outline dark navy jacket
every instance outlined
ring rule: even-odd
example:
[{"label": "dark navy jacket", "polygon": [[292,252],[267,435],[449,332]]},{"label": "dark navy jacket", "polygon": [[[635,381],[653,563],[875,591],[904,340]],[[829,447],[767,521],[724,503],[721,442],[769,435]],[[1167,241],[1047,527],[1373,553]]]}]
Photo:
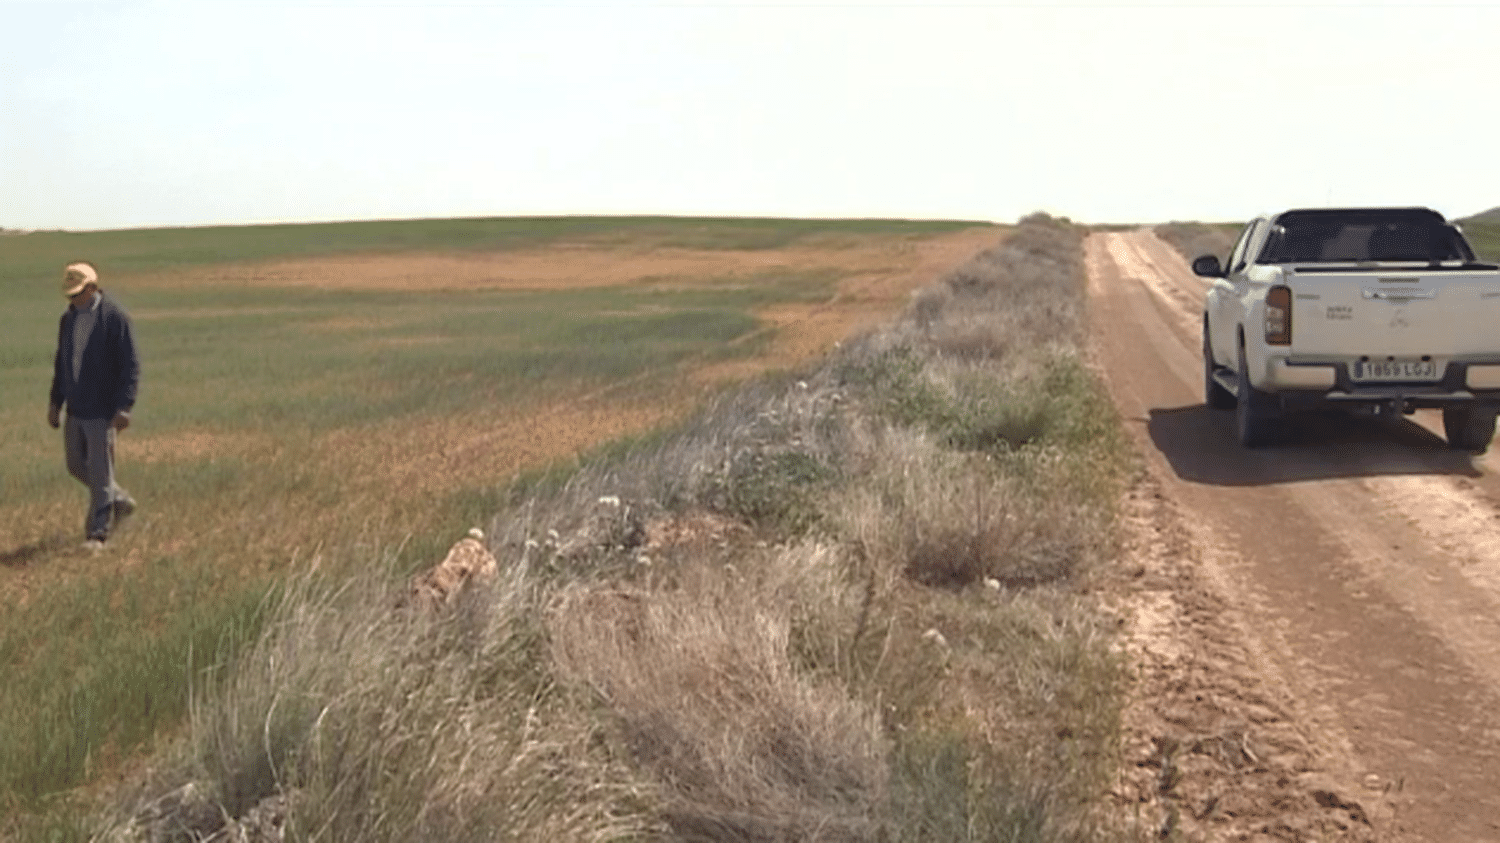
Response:
[{"label": "dark navy jacket", "polygon": [[[136,402],[140,365],[129,316],[115,301],[101,290],[99,306],[94,327],[82,349],[73,348],[73,326],[77,313],[70,305],[61,318],[50,398],[53,406],[65,406],[70,417],[81,419],[111,419],[117,411],[131,409]],[[79,379],[73,379],[73,358],[78,352],[83,355]]]}]

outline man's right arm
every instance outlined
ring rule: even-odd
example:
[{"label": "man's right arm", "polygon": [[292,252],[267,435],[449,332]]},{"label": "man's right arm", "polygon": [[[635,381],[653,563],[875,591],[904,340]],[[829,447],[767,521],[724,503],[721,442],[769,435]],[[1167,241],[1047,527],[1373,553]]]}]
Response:
[{"label": "man's right arm", "polygon": [[62,349],[66,323],[66,312],[60,321],[58,339],[54,359],[54,370],[49,399],[48,423],[51,427],[56,428],[60,426],[60,415],[62,406],[64,402],[64,391]]}]

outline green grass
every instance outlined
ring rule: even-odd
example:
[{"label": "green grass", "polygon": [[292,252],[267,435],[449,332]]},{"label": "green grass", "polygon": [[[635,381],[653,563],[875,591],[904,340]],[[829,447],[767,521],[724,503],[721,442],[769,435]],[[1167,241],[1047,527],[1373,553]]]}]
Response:
[{"label": "green grass", "polygon": [[0,292],[14,293],[12,286],[50,280],[68,260],[89,259],[108,272],[158,271],[188,266],[349,253],[394,253],[418,251],[500,251],[548,246],[560,242],[627,243],[645,248],[776,249],[806,238],[817,240],[855,236],[904,237],[944,233],[987,223],[959,221],[886,220],[815,220],[649,217],[537,217],[385,221],[121,230],[93,232],[34,232],[25,236],[0,236]]},{"label": "green grass", "polygon": [[[85,494],[63,470],[58,435],[44,424],[60,299],[55,278],[64,262],[86,256],[110,272],[148,280],[153,272],[221,262],[351,252],[523,248],[576,239],[707,248],[770,248],[807,238],[918,237],[968,227],[968,223],[563,218],[392,222],[0,236],[0,395],[0,583],[0,666],[0,838],[6,835],[6,814],[56,818],[74,789],[135,766],[137,756],[181,727],[189,684],[214,665],[225,671],[241,641],[254,640],[267,594],[288,570],[313,562],[347,571],[380,559],[380,571],[409,571],[493,513],[511,466],[483,467],[432,488],[391,487],[329,445],[341,436],[373,445],[402,431],[452,422],[483,432],[488,415],[567,395],[606,390],[623,405],[676,388],[680,364],[754,354],[765,337],[751,309],[778,302],[820,300],[839,279],[833,273],[793,271],[727,279],[659,279],[633,286],[569,291],[450,291],[392,292],[123,285],[118,295],[134,316],[145,368],[135,424],[122,436],[120,478],[143,508],[106,554],[94,559],[76,552]],[[424,452],[420,441],[392,440],[395,460]]]},{"label": "green grass", "polygon": [[179,721],[187,710],[185,687],[203,676],[234,637],[256,634],[270,583],[263,580],[229,580],[210,566],[185,566],[160,557],[150,564],[159,574],[124,576],[103,572],[79,585],[42,595],[6,622],[32,624],[31,629],[9,629],[0,642],[0,661],[9,667],[3,697],[9,705],[25,705],[8,711],[0,720],[6,739],[0,746],[0,788],[23,804],[34,805],[79,783],[80,778],[111,768],[124,755],[150,743],[158,727]]},{"label": "green grass", "polygon": [[1489,262],[1500,262],[1500,222],[1482,222],[1475,221],[1464,223],[1462,227],[1466,236],[1480,259]]},{"label": "green grass", "polygon": [[[395,417],[473,412],[497,401],[517,401],[560,383],[576,388],[616,383],[667,369],[693,357],[751,352],[729,344],[758,329],[749,308],[767,298],[765,290],[680,293],[627,289],[572,292],[400,294],[390,293],[327,293],[292,290],[168,293],[144,291],[128,296],[126,305],[134,314],[144,367],[137,426],[128,436],[167,436],[187,430],[303,434],[364,425]],[[15,337],[36,332],[20,324],[6,327],[11,352],[0,364],[0,392],[33,399],[8,401],[0,414],[6,452],[0,459],[0,503],[34,499],[71,483],[44,470],[58,460],[43,420],[51,368],[52,334],[32,336],[33,348],[22,347]],[[325,327],[346,319],[354,328]]]},{"label": "green grass", "polygon": [[[177,294],[137,295],[131,305],[152,318],[138,320],[142,352],[149,365],[144,396],[160,391],[160,403],[178,423],[260,428],[268,422],[327,429],[413,412],[462,412],[497,399],[510,399],[545,382],[603,384],[658,370],[751,333],[757,326],[746,305],[755,297],[736,291],[721,295],[606,289],[562,292],[324,293],[289,290],[183,297]],[[193,400],[192,391],[214,383],[216,401]],[[196,310],[212,310],[212,317],[194,316]]]}]

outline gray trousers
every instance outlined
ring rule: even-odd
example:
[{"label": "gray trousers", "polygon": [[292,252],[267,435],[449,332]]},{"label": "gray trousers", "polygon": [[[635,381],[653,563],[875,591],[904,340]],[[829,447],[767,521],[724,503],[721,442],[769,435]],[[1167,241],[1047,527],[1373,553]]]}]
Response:
[{"label": "gray trousers", "polygon": [[66,462],[69,473],[88,487],[90,492],[90,503],[85,522],[85,535],[91,538],[108,536],[113,520],[113,507],[116,501],[130,500],[129,494],[114,481],[114,455],[116,432],[111,425],[111,419],[78,419],[68,416],[63,427]]}]

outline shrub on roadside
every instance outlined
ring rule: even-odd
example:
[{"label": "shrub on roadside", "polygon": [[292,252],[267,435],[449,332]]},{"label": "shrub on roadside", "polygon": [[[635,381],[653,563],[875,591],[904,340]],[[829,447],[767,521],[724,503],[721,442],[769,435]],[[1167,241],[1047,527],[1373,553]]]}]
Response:
[{"label": "shrub on roadside", "polygon": [[[775,554],[739,571],[710,565],[680,572],[672,586],[638,591],[584,584],[564,590],[550,627],[561,678],[592,688],[618,721],[615,734],[623,749],[663,787],[662,813],[674,839],[698,841],[745,840],[871,841],[878,832],[886,777],[886,741],[877,712],[861,700],[850,698],[833,678],[797,669],[792,642],[797,603],[809,594],[798,589],[819,572],[792,570],[789,555]],[[797,561],[814,562],[817,554],[799,554]]]},{"label": "shrub on roadside", "polygon": [[646,783],[598,748],[593,707],[572,698],[548,677],[540,594],[527,571],[512,568],[495,589],[469,594],[446,614],[398,607],[397,593],[379,582],[330,583],[311,575],[291,589],[274,613],[265,635],[241,656],[232,675],[195,702],[186,757],[161,788],[188,782],[198,804],[212,810],[178,811],[172,826],[125,824],[114,839],[203,839],[276,801],[285,839],[334,841],[487,840],[500,839],[574,841],[629,839],[652,829]]}]

